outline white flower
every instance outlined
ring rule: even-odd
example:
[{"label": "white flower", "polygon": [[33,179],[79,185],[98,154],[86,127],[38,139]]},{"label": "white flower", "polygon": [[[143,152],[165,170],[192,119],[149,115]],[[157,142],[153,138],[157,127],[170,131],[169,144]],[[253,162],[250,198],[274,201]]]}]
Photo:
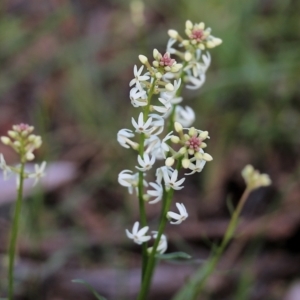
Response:
[{"label": "white flower", "polygon": [[[198,77],[205,73],[210,65],[211,59],[210,55],[207,51],[206,55],[203,54],[202,53],[200,49],[197,49],[195,57],[189,61],[187,66],[184,69],[185,71],[190,70],[192,71],[192,75],[197,78]],[[201,53],[203,62],[200,62],[201,57]]]},{"label": "white flower", "polygon": [[170,38],[168,41],[166,49],[166,52],[170,52],[168,53],[172,54],[176,53],[176,49],[172,47],[174,46],[173,45],[176,43],[176,39]]},{"label": "white flower", "polygon": [[170,167],[165,166],[158,168],[156,171],[156,182],[160,184],[161,184],[163,177],[164,179],[164,174],[165,172],[169,174],[169,176],[171,176],[173,172],[173,169]]},{"label": "white flower", "polygon": [[[160,240],[157,247],[156,252],[160,254],[163,254],[167,249],[168,244],[167,243],[167,239],[165,235],[163,233],[160,238]],[[157,238],[158,234],[158,232],[156,231],[152,231],[153,237],[155,239]],[[150,247],[147,249],[149,254],[152,252],[153,247]]]},{"label": "white flower", "polygon": [[44,160],[40,166],[37,164],[35,164],[34,169],[35,167],[35,172],[28,175],[28,178],[34,178],[35,180],[33,184],[34,187],[40,179],[44,176],[45,176],[45,171],[46,163]]},{"label": "white flower", "polygon": [[152,123],[152,117],[148,117],[150,118],[145,122],[144,121],[144,115],[142,111],[139,115],[138,120],[138,122],[135,121],[133,117],[132,120],[132,125],[135,127],[136,131],[136,132],[140,133],[149,134],[152,130],[153,132]]},{"label": "white flower", "polygon": [[184,187],[183,186],[179,186],[185,181],[185,178],[183,178],[177,181],[178,173],[177,169],[176,171],[175,169],[170,175],[168,171],[164,169],[163,172],[163,176],[165,183],[166,189],[171,188],[175,190],[180,190]]},{"label": "white flower", "polygon": [[[130,170],[124,170],[118,174],[118,180],[119,184],[123,186],[128,188],[128,191],[131,195],[132,193],[134,188],[135,189],[137,193],[137,188],[139,180],[139,173],[134,173]],[[144,179],[143,184],[144,186],[148,186],[148,184]]]},{"label": "white flower", "polygon": [[188,216],[188,214],[185,207],[183,203],[176,203],[177,209],[179,210],[179,214],[172,212],[171,211],[167,212],[167,218],[170,220],[176,220],[174,221],[170,221],[170,223],[176,225],[182,223],[182,221],[186,220],[186,219]]},{"label": "white flower", "polygon": [[3,176],[5,181],[9,176],[11,172],[11,170],[9,166],[7,165],[3,155],[4,154],[0,154],[0,169],[4,170],[3,171]]},{"label": "white flower", "polygon": [[129,86],[136,84],[137,88],[140,90],[142,90],[140,83],[141,81],[145,81],[149,79],[150,77],[147,75],[150,73],[145,73],[145,74],[141,76],[141,74],[143,70],[144,66],[141,66],[139,70],[137,70],[137,66],[135,65],[133,70],[135,78],[134,78],[130,81]]},{"label": "white flower", "polygon": [[159,135],[164,129],[164,119],[160,116],[157,114],[149,114],[149,117],[152,118],[151,124],[152,128],[150,134],[153,135]]},{"label": "white flower", "polygon": [[151,154],[151,155],[155,156],[155,158],[159,160],[164,159],[166,159],[166,157],[165,153],[169,151],[169,147],[167,143],[166,143],[169,138],[170,140],[172,132],[171,132],[162,140],[158,137],[153,135],[149,137],[149,138],[145,140],[145,145],[146,149],[145,153]]},{"label": "white flower", "polygon": [[163,114],[162,117],[166,117],[171,112],[172,106],[170,102],[170,101],[167,100],[162,98],[158,98],[158,100],[164,105],[162,106],[152,106],[154,110],[155,110],[160,113]]},{"label": "white flower", "polygon": [[175,121],[180,123],[184,127],[190,127],[195,120],[195,114],[193,110],[193,109],[188,106],[185,107],[185,108],[181,106],[176,106],[175,113]]},{"label": "white flower", "polygon": [[150,170],[155,162],[155,158],[153,155],[150,159],[150,156],[146,153],[144,153],[143,158],[139,155],[138,156],[138,162],[140,166],[141,167],[136,166],[137,169],[143,172],[146,171]]},{"label": "white flower", "polygon": [[[177,79],[179,80],[174,80],[173,86],[174,84],[174,90],[170,92],[161,92],[161,97],[167,100],[172,104],[174,105],[179,103],[183,101],[181,100],[184,98],[176,96],[177,92],[181,85],[181,78]],[[172,73],[168,73],[164,75],[164,79],[166,79],[166,81],[169,77],[171,79],[174,78],[170,76],[173,76]],[[170,74],[172,75],[169,75]]]},{"label": "white flower", "polygon": [[188,69],[188,75],[185,79],[193,85],[186,85],[186,88],[193,90],[195,90],[199,88],[204,84],[205,80],[205,74],[202,74],[198,77],[200,78],[193,77],[193,76]]},{"label": "white flower", "polygon": [[206,162],[205,160],[196,160],[196,163],[195,164],[191,162],[188,168],[191,170],[193,171],[189,173],[185,173],[185,175],[191,175],[197,172],[201,172],[202,171],[204,166],[205,166]]},{"label": "white flower", "polygon": [[125,148],[130,148],[129,145],[134,149],[136,149],[138,148],[138,144],[134,142],[129,139],[130,138],[134,137],[134,133],[129,129],[123,129],[119,130],[117,135],[117,139],[120,145]]},{"label": "white flower", "polygon": [[163,194],[163,189],[162,185],[154,182],[152,182],[148,184],[154,188],[154,190],[148,190],[147,193],[150,197],[156,197],[156,198],[150,201],[149,200],[149,204],[154,204],[160,201],[161,201]]},{"label": "white flower", "polygon": [[138,88],[135,87],[130,90],[130,96],[131,102],[134,107],[139,107],[146,106],[148,102],[147,101],[147,96],[146,91],[138,89]]},{"label": "white flower", "polygon": [[144,145],[146,149],[145,152],[146,153],[150,154],[150,153],[155,156],[156,156],[155,154],[160,145],[161,141],[159,137],[154,135],[151,135],[149,138],[145,139]]},{"label": "white flower", "polygon": [[138,221],[134,223],[132,230],[132,232],[129,232],[126,228],[126,234],[128,238],[133,240],[135,243],[140,245],[141,244],[150,240],[151,238],[151,236],[147,236],[145,235],[150,227],[146,226],[138,230],[139,226],[139,222]]}]

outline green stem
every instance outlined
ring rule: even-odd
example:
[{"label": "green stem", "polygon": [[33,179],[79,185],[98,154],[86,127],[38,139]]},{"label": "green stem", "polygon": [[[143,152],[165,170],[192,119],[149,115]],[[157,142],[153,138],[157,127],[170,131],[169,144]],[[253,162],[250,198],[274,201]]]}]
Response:
[{"label": "green stem", "polygon": [[144,278],[143,280],[141,289],[137,299],[140,300],[145,300],[149,290],[154,269],[156,262],[155,257],[157,248],[167,222],[167,218],[166,217],[167,213],[170,208],[171,202],[173,197],[174,191],[175,190],[171,189],[166,193],[166,198],[164,207],[163,208],[162,218],[159,226],[158,233],[156,238],[151,252],[149,256],[147,265]]},{"label": "green stem", "polygon": [[19,178],[19,184],[16,204],[15,205],[13,220],[12,228],[11,233],[9,245],[9,267],[8,271],[9,287],[9,300],[13,300],[14,288],[13,283],[14,283],[13,279],[14,275],[14,265],[16,249],[17,238],[18,234],[19,220],[21,212],[21,211],[23,196],[24,171],[25,164],[23,161],[21,164]]},{"label": "green stem", "polygon": [[[141,223],[141,227],[143,227],[147,226],[147,220],[146,215],[145,202],[143,198],[144,190],[143,182],[144,180],[144,172],[140,171],[139,172],[138,193],[139,205],[140,219]],[[142,246],[142,271],[141,276],[142,280],[143,280],[147,264],[148,255],[147,252],[147,243],[143,243]],[[151,98],[152,98],[155,86],[155,80],[153,80],[153,83],[150,89],[148,96],[148,103],[145,109],[144,114],[144,122],[148,117],[148,116],[150,108]],[[143,132],[140,137],[139,148],[139,154],[142,158],[144,154],[144,147],[145,135]]]},{"label": "green stem", "polygon": [[198,299],[197,297],[203,288],[206,281],[215,269],[220,259],[228,244],[232,238],[235,232],[241,211],[251,191],[251,188],[246,188],[232,216],[227,229],[224,237],[221,244],[216,251],[212,258],[200,269],[196,273],[188,284],[182,289],[180,291],[172,300],[180,300],[189,299],[193,300]]}]

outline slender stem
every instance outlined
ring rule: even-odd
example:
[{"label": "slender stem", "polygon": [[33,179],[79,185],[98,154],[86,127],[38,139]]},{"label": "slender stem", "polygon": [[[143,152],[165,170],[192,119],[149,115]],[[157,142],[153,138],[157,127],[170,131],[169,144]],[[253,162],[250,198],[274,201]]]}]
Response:
[{"label": "slender stem", "polygon": [[228,244],[232,238],[235,232],[241,211],[251,191],[251,188],[246,188],[232,216],[221,244],[216,251],[211,259],[200,269],[196,273],[189,283],[172,299],[177,300],[189,299],[194,300],[198,299],[198,296],[202,289],[206,281],[215,269],[220,259]]},{"label": "slender stem", "polygon": [[195,290],[194,297],[191,299],[197,299],[197,297],[202,289],[208,277],[209,277],[216,267],[217,263],[219,262],[220,258],[228,244],[232,238],[236,229],[240,214],[243,207],[248,197],[251,190],[247,188],[246,188],[232,216],[227,229],[224,237],[221,244],[217,250],[214,256],[210,262],[209,261],[207,271],[202,280]]},{"label": "slender stem", "polygon": [[166,217],[167,213],[170,208],[171,202],[173,197],[174,191],[175,190],[171,189],[166,193],[166,198],[165,205],[163,208],[163,212],[161,221],[159,225],[158,233],[156,238],[150,255],[148,259],[147,267],[145,273],[144,280],[143,280],[141,289],[137,299],[140,300],[145,300],[148,293],[153,273],[156,261],[155,258],[157,248],[167,222],[167,218]]},{"label": "slender stem", "polygon": [[[144,172],[140,171],[139,172],[138,191],[139,207],[141,226],[143,227],[147,226],[147,222],[145,204],[143,197],[144,191],[143,180],[144,182]],[[142,246],[142,269],[141,278],[143,282],[143,280],[146,268],[148,256],[147,253],[147,243],[143,243]],[[151,99],[152,98],[155,86],[155,80],[153,80],[153,83],[150,89],[148,96],[148,103],[145,109],[144,114],[144,122],[148,117],[150,107]],[[144,147],[145,135],[143,132],[140,136],[139,149],[139,154],[142,158],[144,154]]]},{"label": "slender stem", "polygon": [[14,288],[13,284],[14,270],[14,265],[16,249],[17,238],[18,234],[19,220],[21,212],[22,203],[23,195],[24,171],[25,163],[21,162],[18,191],[16,204],[15,205],[13,220],[12,228],[11,233],[9,245],[9,267],[8,271],[9,287],[9,300],[13,300]]}]

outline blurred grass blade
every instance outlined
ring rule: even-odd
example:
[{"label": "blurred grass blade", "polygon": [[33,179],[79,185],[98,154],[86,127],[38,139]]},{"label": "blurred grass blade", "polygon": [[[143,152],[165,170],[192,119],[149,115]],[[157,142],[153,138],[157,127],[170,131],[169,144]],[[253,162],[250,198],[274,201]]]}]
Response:
[{"label": "blurred grass blade", "polygon": [[173,252],[175,253],[164,254],[160,254],[156,255],[156,258],[163,260],[178,260],[178,259],[182,260],[191,259],[191,256],[188,254],[184,252]]},{"label": "blurred grass blade", "polygon": [[93,287],[88,283],[83,280],[79,279],[75,279],[71,281],[74,283],[80,283],[86,286],[93,294],[98,300],[107,300],[107,299],[99,295]]}]

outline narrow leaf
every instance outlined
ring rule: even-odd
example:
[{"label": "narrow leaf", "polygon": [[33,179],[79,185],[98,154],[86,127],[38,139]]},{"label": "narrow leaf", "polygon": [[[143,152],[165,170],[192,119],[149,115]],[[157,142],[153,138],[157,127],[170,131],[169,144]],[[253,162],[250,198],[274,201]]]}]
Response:
[{"label": "narrow leaf", "polygon": [[107,300],[107,299],[99,295],[97,292],[90,284],[83,280],[79,279],[75,279],[71,281],[74,283],[79,283],[85,285],[93,294],[98,300]]},{"label": "narrow leaf", "polygon": [[191,259],[191,256],[188,254],[184,252],[173,252],[175,253],[162,254],[158,254],[157,253],[156,258],[163,260],[178,260],[178,259],[182,260]]}]

